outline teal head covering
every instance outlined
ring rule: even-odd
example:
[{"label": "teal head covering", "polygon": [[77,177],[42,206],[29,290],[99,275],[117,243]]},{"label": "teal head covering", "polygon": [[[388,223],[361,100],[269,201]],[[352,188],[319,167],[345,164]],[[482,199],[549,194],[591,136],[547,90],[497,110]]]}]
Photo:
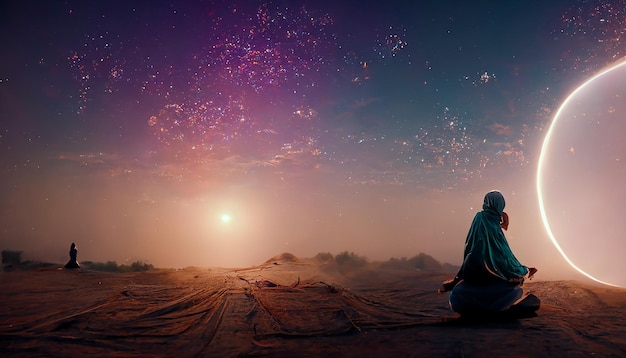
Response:
[{"label": "teal head covering", "polygon": [[460,271],[460,277],[468,281],[486,281],[496,279],[507,280],[511,278],[524,276],[529,270],[519,262],[512,252],[500,225],[502,215],[505,205],[505,199],[499,191],[491,191],[485,195],[482,211],[477,213],[472,223],[466,240],[463,265]]},{"label": "teal head covering", "polygon": [[485,195],[484,201],[482,207],[484,211],[487,211],[493,214],[497,214],[500,218],[506,205],[505,200],[503,196],[500,192],[496,191],[491,191]]}]

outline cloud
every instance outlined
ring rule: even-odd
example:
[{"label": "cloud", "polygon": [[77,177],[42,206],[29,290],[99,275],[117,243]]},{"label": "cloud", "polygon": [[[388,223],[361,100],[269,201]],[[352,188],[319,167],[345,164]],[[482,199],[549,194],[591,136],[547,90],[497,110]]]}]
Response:
[{"label": "cloud", "polygon": [[513,135],[513,130],[511,126],[502,124],[500,123],[495,123],[487,127],[491,130],[491,131],[498,135],[501,135],[509,137]]}]

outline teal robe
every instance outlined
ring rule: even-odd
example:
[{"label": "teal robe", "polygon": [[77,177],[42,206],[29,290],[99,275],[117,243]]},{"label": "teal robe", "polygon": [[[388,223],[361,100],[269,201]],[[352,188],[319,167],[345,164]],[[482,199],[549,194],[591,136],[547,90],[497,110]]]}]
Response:
[{"label": "teal robe", "polygon": [[482,211],[477,213],[472,223],[466,240],[463,264],[457,276],[460,283],[453,288],[449,300],[451,308],[462,315],[480,312],[500,312],[506,310],[522,297],[523,291],[518,282],[511,283],[508,279],[526,276],[528,271],[527,267],[523,266],[513,254],[503,233],[500,223],[505,204],[504,198],[500,192],[489,192],[485,197]]},{"label": "teal robe", "polygon": [[500,280],[507,281],[512,278],[525,276],[528,272],[528,268],[521,264],[512,252],[500,225],[501,218],[505,205],[505,200],[501,193],[493,191],[485,196],[483,210],[475,215],[466,239],[463,264],[459,273],[459,278],[469,281],[475,281],[479,283],[483,281],[487,282]]}]

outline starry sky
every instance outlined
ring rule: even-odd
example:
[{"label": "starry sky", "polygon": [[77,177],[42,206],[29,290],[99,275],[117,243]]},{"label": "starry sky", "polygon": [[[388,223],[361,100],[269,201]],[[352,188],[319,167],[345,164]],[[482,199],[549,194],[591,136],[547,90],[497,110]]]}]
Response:
[{"label": "starry sky", "polygon": [[162,267],[255,265],[282,251],[309,258],[320,252],[352,251],[373,261],[427,253],[442,261],[460,265],[466,232],[487,191],[501,189],[512,221],[507,236],[521,262],[538,267],[545,277],[572,274],[545,231],[538,209],[535,179],[542,141],[556,111],[569,93],[589,77],[625,56],[626,1],[312,1],[8,1],[0,3],[0,168],[1,172],[0,235],[1,249],[24,250],[24,258],[65,262],[70,242],[76,242],[80,260],[130,262],[141,260]]}]

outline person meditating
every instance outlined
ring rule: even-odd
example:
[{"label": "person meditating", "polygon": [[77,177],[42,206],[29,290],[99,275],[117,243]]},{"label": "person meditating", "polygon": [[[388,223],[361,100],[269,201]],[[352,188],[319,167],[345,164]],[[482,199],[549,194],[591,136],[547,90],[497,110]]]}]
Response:
[{"label": "person meditating", "polygon": [[70,269],[76,268],[80,268],[80,267],[77,261],[77,251],[75,243],[72,243],[69,251],[70,259],[65,266],[65,268]]},{"label": "person meditating", "polygon": [[505,200],[502,194],[497,191],[491,191],[485,195],[482,211],[478,212],[475,216],[466,239],[463,263],[458,273],[454,279],[443,282],[443,286],[437,291],[441,293],[450,291],[449,302],[451,309],[463,316],[493,314],[508,312],[524,314],[533,314],[539,307],[540,301],[536,296],[529,294],[522,300],[523,293],[522,284],[526,275],[530,280],[537,271],[537,268],[529,268],[521,264],[511,251],[503,231],[507,229],[509,221],[508,215],[504,212]]}]

